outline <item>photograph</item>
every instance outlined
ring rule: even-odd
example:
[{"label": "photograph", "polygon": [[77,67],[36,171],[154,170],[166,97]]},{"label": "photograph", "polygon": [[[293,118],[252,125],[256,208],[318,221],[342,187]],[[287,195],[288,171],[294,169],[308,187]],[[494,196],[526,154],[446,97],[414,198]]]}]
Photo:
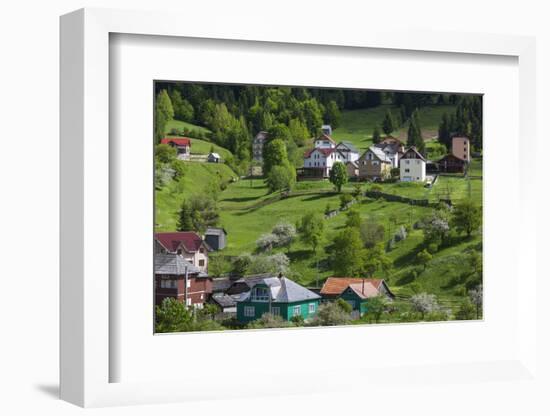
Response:
[{"label": "photograph", "polygon": [[215,83],[155,80],[153,109],[154,189],[153,272],[155,333],[242,330],[483,320],[483,95],[463,93]]}]

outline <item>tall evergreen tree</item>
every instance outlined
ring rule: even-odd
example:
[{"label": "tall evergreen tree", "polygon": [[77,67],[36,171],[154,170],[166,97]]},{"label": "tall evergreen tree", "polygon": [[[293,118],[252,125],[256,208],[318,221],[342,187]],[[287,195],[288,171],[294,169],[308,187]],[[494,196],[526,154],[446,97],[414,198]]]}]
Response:
[{"label": "tall evergreen tree", "polygon": [[372,134],[372,139],[374,144],[376,144],[380,143],[381,139],[380,131],[378,127],[379,126],[375,126],[375,127]]},{"label": "tall evergreen tree", "polygon": [[384,132],[387,136],[391,134],[396,128],[393,117],[391,111],[387,108],[384,119],[382,123],[382,128]]},{"label": "tall evergreen tree", "polygon": [[160,143],[160,141],[164,136],[167,123],[173,119],[174,115],[174,110],[169,96],[167,91],[164,89],[159,92],[156,99],[155,112],[155,138],[157,143]]}]

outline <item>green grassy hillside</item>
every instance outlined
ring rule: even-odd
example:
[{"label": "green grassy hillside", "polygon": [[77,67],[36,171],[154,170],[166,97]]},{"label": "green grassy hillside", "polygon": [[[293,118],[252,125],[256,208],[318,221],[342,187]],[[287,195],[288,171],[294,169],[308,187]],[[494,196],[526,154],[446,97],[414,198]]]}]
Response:
[{"label": "green grassy hillside", "polygon": [[168,122],[165,127],[165,133],[169,136],[172,129],[177,129],[183,131],[184,129],[197,131],[206,134],[210,133],[210,130],[206,128],[186,122],[174,119]]},{"label": "green grassy hillside", "polygon": [[174,180],[160,190],[155,190],[156,208],[156,215],[155,222],[157,231],[176,231],[178,212],[181,204],[186,197],[203,193],[206,185],[212,180],[217,178],[221,182],[228,182],[237,176],[227,165],[223,164],[204,163],[194,162],[185,162],[186,167],[184,176],[178,181]]},{"label": "green grassy hillside", "polygon": [[[393,113],[397,114],[399,110],[396,106],[382,105],[374,108],[347,111],[343,111],[340,126],[333,131],[333,137],[336,141],[345,140],[349,141],[355,144],[359,149],[363,150],[372,144],[372,134],[375,126],[379,126],[380,130],[387,109],[391,108]],[[437,136],[438,127],[442,117],[445,112],[451,113],[455,111],[455,106],[439,105],[421,107],[419,110],[419,116],[423,137],[427,140],[432,139]],[[392,135],[406,142],[407,124],[392,133]]]}]

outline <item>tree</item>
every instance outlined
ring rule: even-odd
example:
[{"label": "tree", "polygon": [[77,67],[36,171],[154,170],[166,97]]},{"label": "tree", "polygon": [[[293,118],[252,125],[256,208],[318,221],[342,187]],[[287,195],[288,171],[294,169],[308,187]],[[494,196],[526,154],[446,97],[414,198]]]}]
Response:
[{"label": "tree", "polygon": [[305,214],[301,219],[298,224],[297,228],[301,241],[305,244],[311,247],[313,252],[316,252],[318,246],[322,240],[324,231],[324,223],[323,219],[320,215],[316,213],[311,212]]},{"label": "tree", "polygon": [[155,322],[155,332],[163,333],[164,332],[179,332],[187,330],[191,323],[193,318],[192,314],[181,301],[180,302],[173,298],[164,298],[161,305],[156,307]]},{"label": "tree", "polygon": [[362,193],[362,187],[360,183],[356,183],[353,188],[352,195],[358,201]]},{"label": "tree", "polygon": [[379,295],[380,296],[373,297],[368,299],[366,307],[367,309],[365,317],[370,321],[374,320],[375,323],[379,323],[380,319],[384,312],[386,312],[388,304],[386,297]]},{"label": "tree", "polygon": [[352,202],[353,198],[353,197],[351,194],[347,193],[342,193],[340,196],[340,208],[343,210]]},{"label": "tree", "polygon": [[312,322],[313,325],[322,326],[326,326],[343,325],[348,323],[352,320],[350,314],[345,311],[337,302],[329,302],[319,305],[317,313],[313,319]]},{"label": "tree", "polygon": [[155,146],[155,155],[157,162],[164,163],[168,164],[177,158],[177,149],[167,144],[159,144]]},{"label": "tree", "polygon": [[193,196],[188,199],[183,201],[179,212],[178,231],[195,231],[202,234],[209,227],[214,227],[218,225],[219,219],[219,212],[215,200],[205,195],[200,195],[196,196]]},{"label": "tree", "polygon": [[293,168],[287,163],[284,165],[280,165],[272,166],[268,174],[267,173],[266,183],[270,191],[271,192],[282,191],[288,189],[290,189],[294,186],[296,177],[295,176],[295,172]]},{"label": "tree", "polygon": [[184,98],[182,96],[179,90],[175,89],[171,91],[170,97],[172,104],[174,112],[174,118],[183,121],[192,122],[194,119],[194,109],[192,105]]},{"label": "tree", "polygon": [[410,300],[412,310],[421,314],[421,319],[424,320],[425,314],[435,312],[440,310],[436,297],[432,294],[428,294],[424,292],[419,294],[413,295]]},{"label": "tree", "polygon": [[275,166],[284,166],[288,164],[288,159],[286,147],[284,142],[279,139],[269,141],[265,146],[263,152],[263,170],[265,175],[269,175],[271,169]]},{"label": "tree", "polygon": [[251,255],[247,254],[242,254],[233,261],[232,265],[231,272],[230,272],[232,276],[241,277],[245,276],[252,261]]},{"label": "tree", "polygon": [[378,243],[374,247],[365,249],[365,254],[363,260],[362,271],[361,273],[371,277],[378,271],[381,271],[387,274],[390,272],[392,266],[392,262],[386,254],[382,243]]},{"label": "tree", "polygon": [[345,311],[344,312],[351,314],[353,310],[353,308],[350,303],[341,298],[339,298],[335,301],[341,309]]},{"label": "tree", "polygon": [[346,228],[335,236],[331,245],[328,249],[330,256],[330,263],[333,270],[336,275],[344,276],[357,277],[361,276],[363,269],[364,248],[360,238],[359,231],[355,228]]},{"label": "tree", "polygon": [[459,233],[465,232],[468,238],[472,236],[470,235],[481,226],[481,207],[477,205],[471,200],[466,200],[459,203],[454,207],[452,214],[452,223]]},{"label": "tree", "polygon": [[383,241],[385,236],[385,230],[383,225],[376,222],[373,218],[369,218],[361,224],[360,231],[361,238],[365,247],[368,248],[372,248]]},{"label": "tree", "polygon": [[349,228],[360,229],[361,223],[361,217],[359,211],[356,209],[352,209],[347,212],[347,217],[345,225]]},{"label": "tree", "polygon": [[277,237],[277,246],[284,246],[289,247],[296,235],[296,230],[295,226],[287,222],[279,222],[273,229],[271,233]]},{"label": "tree", "polygon": [[377,144],[381,142],[381,136],[380,131],[378,126],[375,126],[372,135],[372,140],[374,144]]},{"label": "tree", "polygon": [[480,319],[480,312],[482,307],[483,301],[483,289],[482,285],[478,285],[476,288],[469,291],[469,295],[471,302],[475,305],[476,309],[476,319]]},{"label": "tree", "polygon": [[342,186],[347,183],[348,179],[347,171],[345,165],[341,162],[335,162],[329,174],[329,179],[331,183],[335,186],[338,192],[341,192]]},{"label": "tree", "polygon": [[416,262],[421,265],[422,265],[424,270],[426,269],[427,265],[431,260],[432,259],[432,255],[425,249],[424,249],[416,254]]},{"label": "tree", "polygon": [[335,101],[332,100],[326,105],[325,110],[324,119],[326,123],[331,125],[333,129],[336,128],[340,125],[341,114],[337,104]]},{"label": "tree", "polygon": [[259,250],[264,251],[270,251],[277,244],[278,238],[277,236],[271,233],[261,235],[256,241],[256,244]]},{"label": "tree", "polygon": [[289,129],[292,137],[295,143],[299,146],[305,146],[306,142],[310,137],[309,131],[306,126],[301,120],[297,118],[292,118],[289,123]]},{"label": "tree", "polygon": [[424,234],[424,243],[427,245],[434,244],[439,247],[447,238],[450,230],[449,221],[447,217],[447,212],[443,210],[433,210],[431,214],[422,220],[421,224]]},{"label": "tree", "polygon": [[415,146],[420,153],[425,154],[425,145],[424,141],[422,137],[421,129],[419,119],[418,111],[416,109],[410,118],[409,126],[407,134],[407,146]]},{"label": "tree", "polygon": [[391,111],[387,108],[382,124],[382,129],[386,135],[387,136],[391,134],[396,128],[394,120]]},{"label": "tree", "polygon": [[158,94],[156,98],[155,109],[155,129],[154,127],[156,143],[159,143],[164,136],[167,123],[173,119],[174,115],[174,110],[169,96],[166,90],[162,89]]},{"label": "tree", "polygon": [[476,308],[468,298],[461,303],[460,307],[455,316],[456,320],[470,320],[475,319],[476,315]]},{"label": "tree", "polygon": [[214,256],[210,255],[208,261],[208,270],[209,276],[215,277],[219,277],[228,272],[229,272],[231,266],[229,262],[222,255],[218,255]]},{"label": "tree", "polygon": [[448,114],[444,113],[438,129],[438,141],[445,146],[448,151],[451,146],[451,140],[450,136],[451,132]]}]

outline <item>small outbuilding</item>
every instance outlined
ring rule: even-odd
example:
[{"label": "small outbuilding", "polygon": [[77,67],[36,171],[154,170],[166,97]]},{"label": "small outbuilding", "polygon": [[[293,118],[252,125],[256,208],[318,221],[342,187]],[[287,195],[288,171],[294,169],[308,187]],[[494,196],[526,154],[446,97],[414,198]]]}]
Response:
[{"label": "small outbuilding", "polygon": [[221,158],[219,154],[214,152],[210,152],[206,160],[210,163],[219,163],[221,162]]},{"label": "small outbuilding", "polygon": [[225,248],[227,241],[227,233],[224,228],[219,228],[211,227],[206,230],[204,240],[208,245],[211,248],[216,251]]}]

